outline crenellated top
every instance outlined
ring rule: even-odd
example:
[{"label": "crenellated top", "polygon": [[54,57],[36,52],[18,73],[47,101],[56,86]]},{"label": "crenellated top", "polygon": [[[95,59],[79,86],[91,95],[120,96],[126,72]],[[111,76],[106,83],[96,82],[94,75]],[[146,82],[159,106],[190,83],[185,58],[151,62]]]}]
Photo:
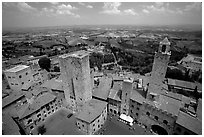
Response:
[{"label": "crenellated top", "polygon": [[171,43],[169,41],[167,37],[165,37],[163,41],[160,42],[158,51],[159,53],[171,55],[170,47]]}]

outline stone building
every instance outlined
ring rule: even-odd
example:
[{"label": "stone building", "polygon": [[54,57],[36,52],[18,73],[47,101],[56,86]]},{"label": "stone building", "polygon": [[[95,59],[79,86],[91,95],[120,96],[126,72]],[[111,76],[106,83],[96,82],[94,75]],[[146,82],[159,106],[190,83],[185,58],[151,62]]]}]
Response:
[{"label": "stone building", "polygon": [[171,53],[170,48],[170,43],[166,36],[166,38],[162,41],[161,40],[159,47],[158,52],[156,52],[154,59],[154,61],[151,74],[147,96],[148,99],[156,98],[158,99],[159,92],[161,91],[160,88],[161,88],[160,86],[164,80],[165,78],[166,73],[169,61]]},{"label": "stone building", "polygon": [[65,98],[67,102],[67,106],[73,110],[74,112],[79,110],[82,105],[86,102],[92,99],[92,88],[90,72],[89,60],[89,56],[88,52],[84,51],[76,51],[78,52],[73,52],[75,53],[61,55],[59,58],[60,62],[60,68],[62,76],[63,85],[64,88]]},{"label": "stone building", "polygon": [[108,110],[109,114],[115,115],[118,116],[120,115],[121,105],[121,100],[122,90],[111,89],[108,97]]},{"label": "stone building", "polygon": [[82,109],[76,116],[76,124],[79,130],[83,132],[88,135],[96,133],[100,128],[102,128],[105,123],[105,122],[107,119],[107,102],[102,101],[95,99],[93,99],[85,103]]},{"label": "stone building", "polygon": [[121,114],[123,114],[128,115],[129,109],[129,105],[130,97],[132,93],[133,87],[133,79],[126,79],[123,81],[122,88],[122,93],[121,108]]},{"label": "stone building", "polygon": [[62,107],[62,98],[58,97],[58,98],[54,95],[52,95],[52,94],[48,92],[43,94],[42,95],[37,97],[31,104],[25,104],[25,105],[22,109],[17,112],[17,119],[21,126],[25,131],[28,134],[30,134],[34,128],[38,126],[40,123],[44,122],[47,117],[51,115],[60,108]]},{"label": "stone building", "polygon": [[4,71],[5,74],[10,87],[12,89],[16,91],[17,91],[21,90],[22,86],[27,83],[33,81],[33,78],[30,67],[25,65],[20,65],[16,66],[10,69]]}]

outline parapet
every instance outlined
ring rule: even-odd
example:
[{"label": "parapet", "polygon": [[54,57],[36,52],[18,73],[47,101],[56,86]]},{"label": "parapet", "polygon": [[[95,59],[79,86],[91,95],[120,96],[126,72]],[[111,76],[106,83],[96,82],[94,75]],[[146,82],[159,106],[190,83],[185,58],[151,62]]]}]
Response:
[{"label": "parapet", "polygon": [[80,58],[81,59],[87,56],[89,56],[89,52],[82,50],[74,52],[71,53],[65,54],[64,54],[58,57],[61,58],[65,58],[69,57]]}]

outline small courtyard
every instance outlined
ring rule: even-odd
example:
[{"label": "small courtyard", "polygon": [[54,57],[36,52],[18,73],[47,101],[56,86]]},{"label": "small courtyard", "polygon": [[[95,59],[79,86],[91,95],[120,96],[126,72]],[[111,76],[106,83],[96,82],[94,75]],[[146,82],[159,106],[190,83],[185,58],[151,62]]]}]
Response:
[{"label": "small courtyard", "polygon": [[[40,126],[44,125],[44,126],[46,130],[47,131],[43,134],[46,135],[83,135],[83,133],[78,130],[75,124],[75,118],[73,114],[70,118],[66,117],[71,113],[66,110],[62,108],[62,109],[54,113],[54,114],[47,118],[45,122],[38,126]],[[33,131],[33,134],[36,135],[38,134],[37,128],[36,127]]]},{"label": "small courtyard", "polygon": [[[70,116],[71,112],[63,108],[62,109],[56,112],[52,115],[47,118],[46,121],[33,130],[32,132],[34,135],[38,135],[39,134],[38,129],[39,126],[44,127],[44,131],[43,135],[85,135],[80,131],[79,131],[75,123],[76,121],[75,116],[73,115]],[[136,124],[135,124],[131,127],[128,125],[120,121],[118,121],[118,117],[108,115],[108,118],[103,128],[99,130],[96,134],[107,135],[150,135],[151,133],[147,131],[143,128]],[[69,118],[67,117],[69,114]]]}]

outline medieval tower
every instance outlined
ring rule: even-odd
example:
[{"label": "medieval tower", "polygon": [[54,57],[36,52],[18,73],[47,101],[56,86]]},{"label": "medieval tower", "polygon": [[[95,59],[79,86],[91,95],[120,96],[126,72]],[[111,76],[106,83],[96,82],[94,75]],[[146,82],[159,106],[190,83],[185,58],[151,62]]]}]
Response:
[{"label": "medieval tower", "polygon": [[159,45],[158,52],[156,52],[154,59],[154,61],[152,69],[150,81],[148,90],[147,94],[147,98],[150,99],[157,100],[159,96],[160,92],[162,92],[162,86],[166,73],[170,57],[171,53],[170,48],[170,43],[167,37],[162,41],[161,41]]},{"label": "medieval tower", "polygon": [[123,81],[122,88],[122,93],[121,108],[121,114],[123,114],[128,115],[129,109],[129,101],[132,93],[133,87],[133,79],[126,79]]},{"label": "medieval tower", "polygon": [[62,78],[64,91],[65,93],[65,98],[67,102],[67,106],[74,111],[74,112],[79,110],[82,105],[86,102],[92,99],[92,89],[90,72],[89,59],[89,54],[85,51],[78,51],[70,54],[66,54],[59,57],[61,69]]}]

